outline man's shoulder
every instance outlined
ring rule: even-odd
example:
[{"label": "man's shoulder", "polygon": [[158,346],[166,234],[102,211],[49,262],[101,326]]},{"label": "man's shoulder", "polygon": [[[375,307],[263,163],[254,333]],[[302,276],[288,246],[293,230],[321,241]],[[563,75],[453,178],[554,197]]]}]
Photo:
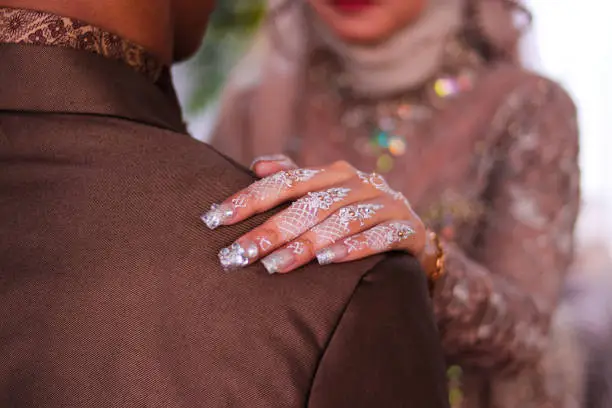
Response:
[{"label": "man's shoulder", "polygon": [[192,174],[197,174],[201,177],[222,182],[230,188],[236,185],[250,182],[253,178],[248,171],[223,155],[207,144],[191,137],[188,134],[124,119],[107,116],[46,113],[9,113],[2,117],[2,128],[7,138],[13,140],[13,145],[20,145],[20,152],[34,151],[43,145],[55,151],[55,157],[60,156],[74,160],[76,164],[104,169],[111,176],[126,172],[130,175],[142,174],[146,177],[156,177],[164,172]]},{"label": "man's shoulder", "polygon": [[[260,378],[271,378],[268,386],[278,406],[303,405],[320,360],[340,324],[347,328],[370,319],[368,312],[376,303],[388,306],[381,314],[398,309],[407,313],[415,298],[410,290],[424,291],[417,265],[406,256],[382,255],[351,263],[322,266],[313,263],[288,275],[269,275],[259,263],[234,272],[225,272],[218,261],[218,252],[271,215],[263,213],[241,224],[209,231],[199,218],[208,207],[253,182],[252,176],[206,146],[184,135],[112,119],[59,118],[27,120],[27,129],[11,129],[9,137],[14,160],[3,162],[0,174],[0,214],[6,214],[7,235],[0,236],[0,264],[9,277],[5,283],[15,297],[0,300],[10,310],[18,310],[17,298],[31,305],[54,304],[53,315],[41,313],[40,321],[54,321],[49,330],[69,344],[84,337],[92,350],[99,350],[111,327],[131,343],[114,346],[113,354],[132,356],[135,346],[165,361],[180,361],[176,368],[189,379],[197,372],[198,383],[220,399],[234,394],[219,377],[219,367],[228,367],[233,379],[241,383],[240,406],[262,398]],[[385,328],[405,325],[400,317],[383,316]],[[31,291],[32,276],[50,289]],[[20,132],[31,134],[30,140],[14,141]]]}]

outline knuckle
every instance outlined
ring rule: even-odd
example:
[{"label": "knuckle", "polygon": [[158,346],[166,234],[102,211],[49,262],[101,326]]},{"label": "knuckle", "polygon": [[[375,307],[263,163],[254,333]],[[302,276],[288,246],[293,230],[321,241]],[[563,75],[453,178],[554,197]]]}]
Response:
[{"label": "knuckle", "polygon": [[275,246],[281,242],[281,237],[276,225],[273,221],[269,221],[252,232],[254,239],[268,245]]},{"label": "knuckle", "polygon": [[301,245],[303,250],[301,254],[299,255],[304,256],[311,258],[310,257],[314,256],[315,252],[315,248],[314,244],[312,240],[308,238],[303,238],[298,241]]}]

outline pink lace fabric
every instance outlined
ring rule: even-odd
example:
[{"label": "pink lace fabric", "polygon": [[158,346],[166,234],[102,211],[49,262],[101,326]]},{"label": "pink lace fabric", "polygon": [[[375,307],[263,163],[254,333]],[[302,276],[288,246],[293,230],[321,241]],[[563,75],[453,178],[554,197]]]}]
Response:
[{"label": "pink lace fabric", "polygon": [[448,244],[447,276],[439,282],[434,295],[435,312],[438,317],[445,349],[449,357],[460,362],[487,368],[507,368],[536,361],[547,343],[550,318],[557,304],[558,292],[573,255],[573,232],[579,206],[578,136],[575,111],[572,102],[559,87],[540,81],[537,86],[524,87],[511,94],[499,111],[493,134],[499,131],[499,155],[490,175],[490,185],[483,200],[485,209],[477,233],[478,239],[469,245]]}]

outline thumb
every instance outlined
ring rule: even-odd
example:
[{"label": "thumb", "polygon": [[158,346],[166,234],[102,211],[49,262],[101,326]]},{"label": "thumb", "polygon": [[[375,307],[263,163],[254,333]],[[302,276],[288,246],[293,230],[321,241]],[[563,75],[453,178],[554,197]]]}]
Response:
[{"label": "thumb", "polygon": [[251,169],[258,177],[263,178],[281,171],[299,168],[292,159],[287,156],[282,154],[277,155],[261,156],[256,158],[252,163],[250,167]]}]

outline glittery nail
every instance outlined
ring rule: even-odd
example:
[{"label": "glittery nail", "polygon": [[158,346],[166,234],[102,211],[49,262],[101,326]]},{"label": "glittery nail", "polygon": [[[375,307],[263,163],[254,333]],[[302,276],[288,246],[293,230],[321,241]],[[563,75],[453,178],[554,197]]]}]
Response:
[{"label": "glittery nail", "polygon": [[241,244],[237,242],[228,247],[222,249],[218,255],[220,262],[223,268],[228,271],[238,269],[247,265],[253,260],[256,259],[259,253],[257,246],[253,242],[247,241]]},{"label": "glittery nail", "polygon": [[214,230],[224,223],[224,222],[233,217],[234,213],[234,209],[231,205],[225,204],[221,205],[217,204],[213,204],[208,212],[204,214],[201,218],[203,222],[207,225],[207,227]]},{"label": "glittery nail", "polygon": [[316,256],[317,260],[320,265],[327,265],[332,263],[345,257],[349,253],[344,245],[338,244],[339,245],[334,245],[330,247],[325,248],[317,252]]},{"label": "glittery nail", "polygon": [[295,257],[292,249],[286,248],[273,253],[262,260],[262,263],[268,272],[269,274],[273,274],[278,273],[286,269],[294,263]]}]

